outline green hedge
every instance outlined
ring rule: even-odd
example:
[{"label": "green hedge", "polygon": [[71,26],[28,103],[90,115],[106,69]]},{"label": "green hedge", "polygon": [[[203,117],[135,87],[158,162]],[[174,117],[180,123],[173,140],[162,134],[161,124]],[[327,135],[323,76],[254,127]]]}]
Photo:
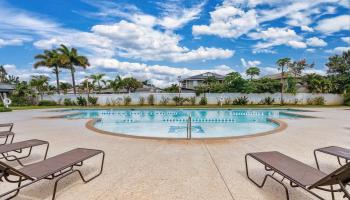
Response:
[{"label": "green hedge", "polygon": [[11,112],[12,110],[13,109],[2,107],[0,107],[0,112]]},{"label": "green hedge", "polygon": [[40,102],[39,100],[38,106],[57,106],[57,103],[55,101],[45,100],[41,100]]}]

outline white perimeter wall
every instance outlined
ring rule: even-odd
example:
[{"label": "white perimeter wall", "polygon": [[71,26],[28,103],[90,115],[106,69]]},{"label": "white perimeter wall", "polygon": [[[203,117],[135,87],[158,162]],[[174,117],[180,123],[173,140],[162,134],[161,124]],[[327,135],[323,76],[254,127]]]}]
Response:
[{"label": "white perimeter wall", "polygon": [[[123,98],[129,95],[132,99],[131,105],[132,104],[138,105],[140,97],[145,97],[145,104],[147,104],[147,97],[151,94],[153,94],[155,98],[155,103],[158,105],[162,97],[169,98],[169,104],[174,104],[172,98],[179,95],[178,93],[132,93],[128,94],[90,94],[90,96],[98,96],[98,105],[105,105],[114,103],[123,105]],[[253,93],[249,94],[235,93],[207,93],[206,96],[208,100],[208,104],[217,104],[220,98],[230,98],[232,102],[232,100],[238,97],[244,96],[248,97],[249,101],[254,104],[259,104],[261,100],[267,97],[271,97],[275,99],[275,103],[280,103],[280,93],[276,93],[272,94],[268,93]],[[307,104],[307,100],[310,99],[321,96],[324,97],[326,105],[339,105],[343,104],[343,96],[336,94],[322,94],[302,93],[294,94],[284,94],[284,99],[285,103],[295,104],[297,99],[298,104]],[[63,103],[63,100],[66,98],[76,99],[77,96],[82,96],[87,97],[86,94],[76,96],[73,94],[60,95],[57,94],[53,95],[48,95],[44,96],[43,100],[51,100],[55,101],[59,103]],[[193,97],[196,95],[193,93],[181,93],[181,97]],[[197,104],[203,94],[195,99]]]}]

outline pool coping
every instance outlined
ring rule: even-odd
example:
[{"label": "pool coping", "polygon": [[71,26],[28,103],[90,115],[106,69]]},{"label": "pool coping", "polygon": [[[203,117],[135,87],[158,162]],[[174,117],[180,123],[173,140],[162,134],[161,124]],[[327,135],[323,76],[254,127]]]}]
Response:
[{"label": "pool coping", "polygon": [[129,134],[112,132],[99,129],[94,126],[96,122],[100,121],[102,119],[100,118],[96,118],[94,119],[90,119],[85,125],[86,128],[90,130],[101,134],[121,137],[138,139],[157,140],[161,141],[168,140],[176,141],[197,140],[217,140],[232,139],[247,138],[263,136],[272,134],[283,131],[284,130],[288,127],[287,123],[279,119],[276,119],[268,118],[268,120],[278,125],[278,127],[272,130],[248,135],[236,136],[218,137],[196,138],[190,138],[192,139],[184,138],[163,137],[141,136],[131,135]]},{"label": "pool coping", "polygon": [[[101,118],[80,118],[83,119],[88,119],[88,120],[85,125],[86,128],[97,133],[106,135],[122,137],[127,138],[141,139],[152,140],[164,141],[168,140],[175,141],[198,140],[204,141],[207,140],[211,141],[212,140],[238,139],[243,138],[250,138],[264,136],[280,132],[284,130],[288,127],[288,124],[281,119],[273,118],[267,118],[269,121],[278,125],[278,127],[272,130],[263,132],[246,135],[236,136],[217,137],[199,138],[190,138],[192,139],[184,138],[162,137],[142,136],[132,135],[125,133],[119,133],[102,130],[95,127],[95,123],[101,120]],[[44,118],[51,118],[49,119],[58,118],[64,118],[67,116],[73,115],[80,114],[80,112],[71,112],[71,113],[52,116],[46,117],[41,117]],[[310,115],[297,114],[292,111],[289,112],[291,113],[285,112],[281,112],[285,114],[290,114],[296,116],[304,118],[317,118],[319,117],[309,116]],[[287,112],[290,109],[286,109]],[[304,111],[306,110],[301,110]],[[65,118],[68,119],[70,118]]]}]

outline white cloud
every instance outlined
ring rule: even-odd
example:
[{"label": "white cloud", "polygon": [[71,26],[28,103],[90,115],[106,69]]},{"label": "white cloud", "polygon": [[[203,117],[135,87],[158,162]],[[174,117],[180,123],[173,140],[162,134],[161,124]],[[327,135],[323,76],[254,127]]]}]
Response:
[{"label": "white cloud", "polygon": [[212,12],[210,12],[211,19],[209,25],[195,25],[191,28],[194,35],[216,35],[220,37],[227,38],[237,38],[244,34],[248,33],[252,29],[257,27],[258,23],[256,17],[256,13],[254,9],[250,10],[246,12],[242,10],[231,5],[224,4],[219,6]]},{"label": "white cloud", "polygon": [[241,62],[243,67],[247,68],[251,67],[255,67],[261,64],[261,61],[255,60],[251,61],[249,60],[247,61],[243,58],[241,58]]},{"label": "white cloud", "polygon": [[179,43],[182,38],[178,35],[171,32],[163,32],[148,26],[140,26],[140,25],[122,20],[123,21],[110,25],[98,25],[91,27],[94,33],[104,37],[110,38],[113,42],[114,46],[119,49],[118,55],[125,57],[146,60],[170,60],[174,62],[177,62],[193,60],[211,60],[221,58],[228,58],[234,55],[234,51],[226,49],[217,48],[201,47],[197,49],[191,50],[185,47],[180,46]]},{"label": "white cloud", "polygon": [[305,50],[308,52],[313,53],[315,52],[315,49],[311,48],[309,48]]},{"label": "white cloud", "polygon": [[309,32],[313,32],[314,30],[314,29],[308,26],[304,26],[306,25],[302,26],[301,25],[301,30],[304,31]]},{"label": "white cloud", "polygon": [[295,32],[296,31],[286,28],[272,28],[272,27],[262,31],[248,34],[249,37],[255,40],[262,40],[265,42],[259,42],[255,45],[254,46],[255,50],[272,48],[270,47],[281,45],[286,45],[290,46],[294,48],[306,48],[307,45],[303,42],[302,41],[302,37],[298,36]]},{"label": "white cloud", "polygon": [[343,39],[341,40],[348,44],[350,44],[350,37],[344,37],[340,38]]},{"label": "white cloud", "polygon": [[350,15],[341,15],[336,17],[324,19],[318,22],[318,25],[314,28],[317,30],[322,32],[326,34],[329,34],[337,32],[344,30],[350,30]]},{"label": "white cloud", "polygon": [[326,70],[314,69],[305,69],[303,72],[303,74],[308,74],[315,73],[321,75],[326,75]]},{"label": "white cloud", "polygon": [[306,41],[307,45],[317,47],[322,47],[327,46],[327,43],[323,40],[316,37],[311,37],[313,38],[308,38]]},{"label": "white cloud", "polygon": [[346,51],[350,50],[350,47],[337,47],[335,48],[330,50],[326,50],[325,52],[335,54],[341,54]]},{"label": "white cloud", "polygon": [[158,24],[166,29],[173,30],[181,28],[189,22],[198,19],[199,15],[203,9],[204,4],[205,6],[205,1],[189,8],[184,8],[183,5],[186,2],[180,1],[167,1],[165,2],[158,3],[158,4],[161,8],[163,12],[162,16],[158,18]]},{"label": "white cloud", "polygon": [[6,46],[17,46],[22,45],[24,41],[20,39],[1,39],[0,37],[0,48]]}]

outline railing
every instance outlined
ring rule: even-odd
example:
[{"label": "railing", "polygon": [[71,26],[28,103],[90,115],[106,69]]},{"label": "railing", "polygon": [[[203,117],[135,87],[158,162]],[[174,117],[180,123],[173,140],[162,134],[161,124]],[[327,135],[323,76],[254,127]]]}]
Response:
[{"label": "railing", "polygon": [[187,120],[187,139],[189,139],[189,141],[192,137],[192,119],[190,115]]}]

